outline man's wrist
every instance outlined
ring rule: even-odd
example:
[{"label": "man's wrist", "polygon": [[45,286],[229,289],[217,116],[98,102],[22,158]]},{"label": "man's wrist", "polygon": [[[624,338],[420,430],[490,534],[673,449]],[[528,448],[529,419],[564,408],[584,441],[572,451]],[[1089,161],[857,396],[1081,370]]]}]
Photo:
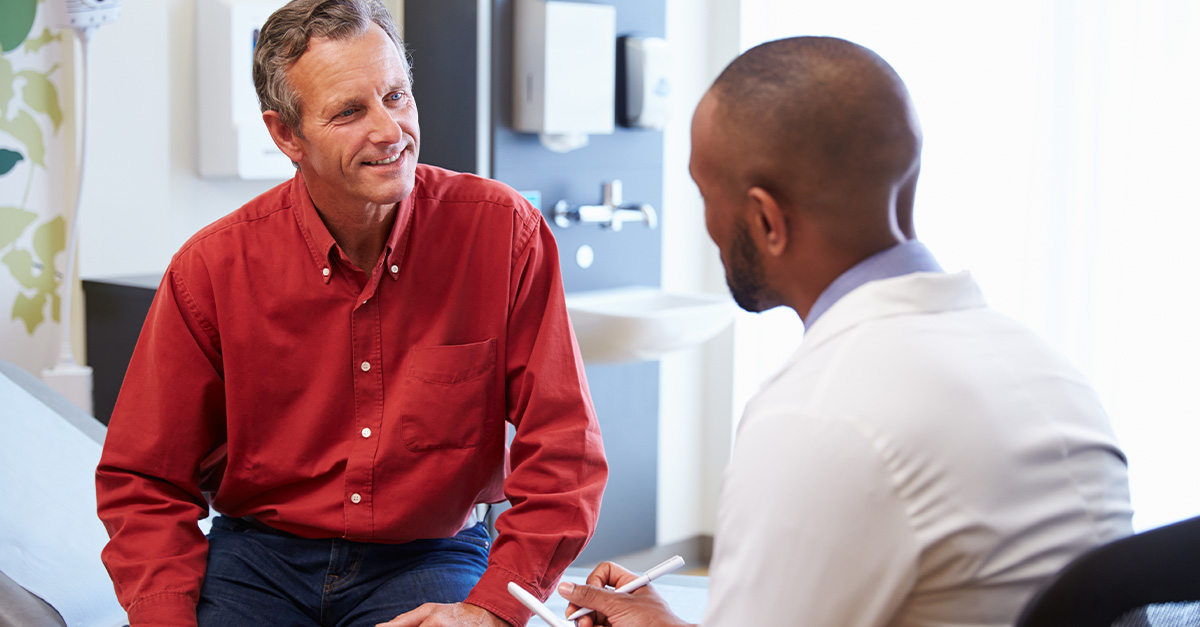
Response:
[{"label": "man's wrist", "polygon": [[490,566],[484,573],[480,580],[471,591],[464,602],[484,609],[505,623],[514,627],[525,625],[532,615],[531,611],[522,604],[507,591],[507,586],[510,581],[525,582],[503,568]]},{"label": "man's wrist", "polygon": [[509,621],[499,616],[486,608],[482,608],[492,620],[495,627],[515,627],[515,625]]}]

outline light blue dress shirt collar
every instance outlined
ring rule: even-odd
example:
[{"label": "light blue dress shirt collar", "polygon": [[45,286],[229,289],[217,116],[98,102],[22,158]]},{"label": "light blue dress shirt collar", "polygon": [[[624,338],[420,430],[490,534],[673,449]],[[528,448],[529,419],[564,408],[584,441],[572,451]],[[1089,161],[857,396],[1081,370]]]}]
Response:
[{"label": "light blue dress shirt collar", "polygon": [[804,321],[806,328],[811,328],[817,319],[845,295],[868,282],[901,276],[915,272],[942,272],[943,270],[927,247],[917,240],[909,240],[877,253],[860,262],[839,276],[820,295],[810,310],[808,316]]}]

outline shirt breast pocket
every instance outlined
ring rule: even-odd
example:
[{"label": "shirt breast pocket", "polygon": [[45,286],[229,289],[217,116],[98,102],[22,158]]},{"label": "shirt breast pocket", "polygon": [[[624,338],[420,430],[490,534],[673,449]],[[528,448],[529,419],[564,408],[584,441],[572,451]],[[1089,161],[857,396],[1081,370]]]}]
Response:
[{"label": "shirt breast pocket", "polygon": [[496,359],[496,340],[491,339],[470,344],[415,347],[408,356],[400,402],[402,437],[407,448],[414,451],[470,448],[484,444],[488,429],[487,418],[493,412]]}]

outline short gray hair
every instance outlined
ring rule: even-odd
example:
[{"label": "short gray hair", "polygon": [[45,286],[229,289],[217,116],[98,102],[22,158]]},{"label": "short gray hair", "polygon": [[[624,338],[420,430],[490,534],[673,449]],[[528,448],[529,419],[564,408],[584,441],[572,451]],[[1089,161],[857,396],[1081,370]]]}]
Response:
[{"label": "short gray hair", "polygon": [[391,16],[380,0],[294,0],[272,14],[259,31],[254,53],[253,80],[262,111],[272,110],[277,112],[283,124],[300,136],[301,108],[298,95],[288,79],[287,70],[306,52],[309,41],[315,37],[343,40],[366,33],[372,23],[381,27],[396,46],[406,63],[410,84],[412,79],[411,66],[405,46],[399,36]]}]

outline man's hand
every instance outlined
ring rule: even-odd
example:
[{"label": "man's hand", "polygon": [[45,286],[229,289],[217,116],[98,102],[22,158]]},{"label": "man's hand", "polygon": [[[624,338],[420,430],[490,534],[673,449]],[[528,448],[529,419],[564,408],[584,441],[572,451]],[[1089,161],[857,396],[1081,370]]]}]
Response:
[{"label": "man's hand", "polygon": [[695,627],[684,622],[672,613],[666,603],[649,584],[630,593],[619,593],[606,589],[605,586],[615,588],[636,579],[637,575],[611,562],[603,562],[586,579],[587,585],[575,585],[568,582],[559,583],[558,593],[570,602],[567,611],[568,616],[583,606],[596,611],[577,620],[578,627]]},{"label": "man's hand", "polygon": [[444,604],[426,603],[416,609],[401,615],[388,622],[377,625],[379,627],[513,627],[509,623],[484,609],[474,605],[463,603]]}]

